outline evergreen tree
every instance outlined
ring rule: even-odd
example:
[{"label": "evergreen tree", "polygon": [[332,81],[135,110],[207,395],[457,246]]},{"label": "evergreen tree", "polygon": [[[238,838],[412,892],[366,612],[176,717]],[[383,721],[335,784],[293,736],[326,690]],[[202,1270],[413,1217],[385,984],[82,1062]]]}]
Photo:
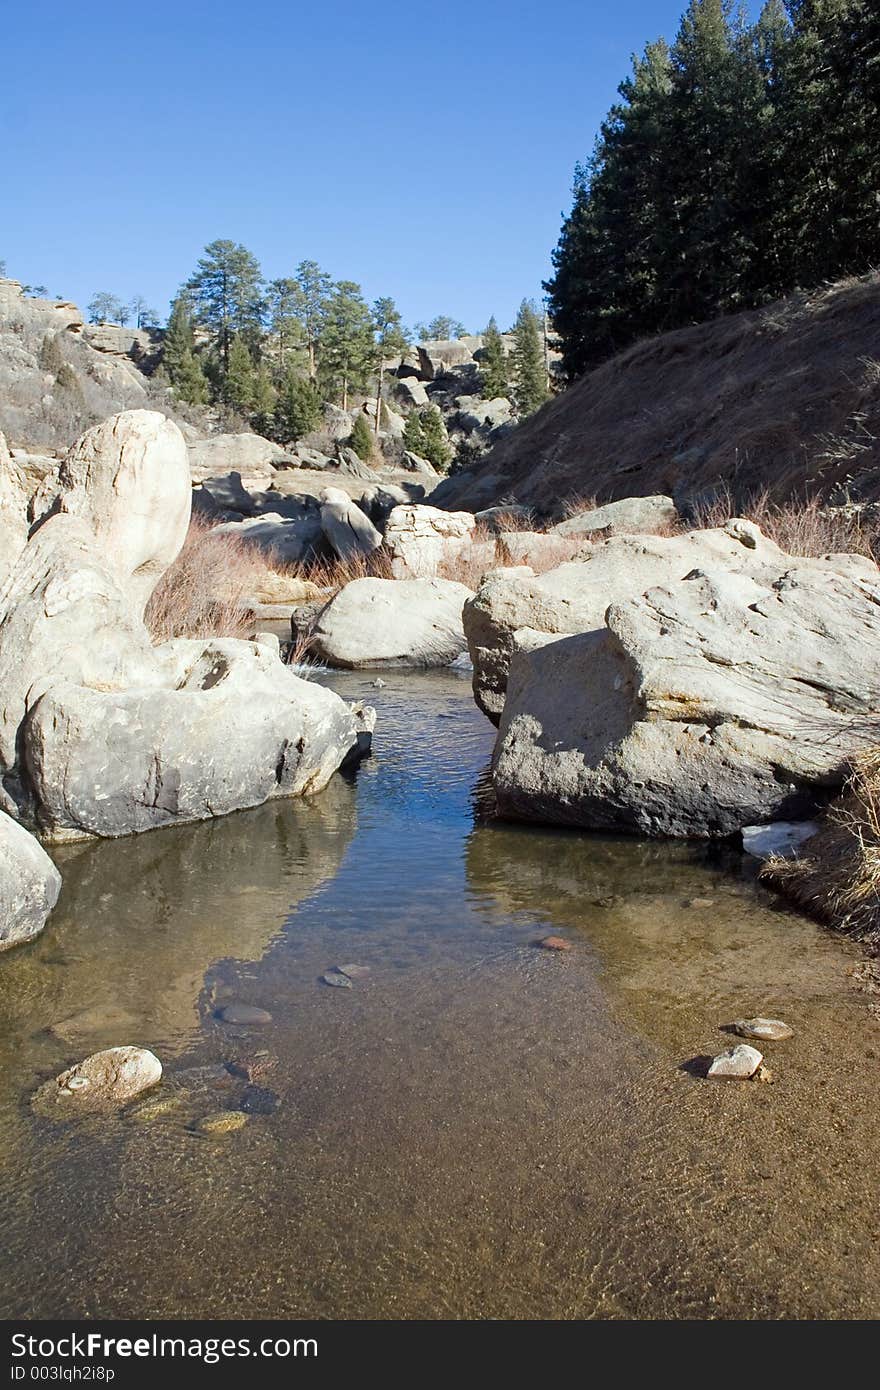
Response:
[{"label": "evergreen tree", "polygon": [[269,371],[265,364],[261,364],[254,370],[253,377],[251,411],[251,425],[259,434],[268,435],[273,427],[276,403],[278,394]]},{"label": "evergreen tree", "polygon": [[279,368],[283,374],[286,366],[285,354],[303,346],[306,337],[305,328],[300,316],[302,305],[300,288],[296,280],[288,277],[270,281],[267,287],[267,306],[270,331],[277,339]]},{"label": "evergreen tree", "polygon": [[419,453],[430,462],[438,472],[446,472],[452,456],[452,452],[441,413],[438,407],[431,405],[421,411],[422,448]]},{"label": "evergreen tree", "polygon": [[254,408],[256,380],[253,360],[244,339],[237,335],[230,341],[228,360],[222,383],[223,398],[230,406],[247,416]]},{"label": "evergreen tree", "polygon": [[376,405],[375,410],[375,434],[379,433],[384,367],[386,359],[396,355],[403,355],[408,345],[408,337],[393,299],[386,297],[375,300],[372,311],[372,317],[375,340],[375,363],[377,371]]},{"label": "evergreen tree", "polygon": [[304,377],[293,368],[288,368],[280,386],[275,411],[273,432],[281,442],[288,443],[296,441],[316,428],[321,418],[321,404],[313,382]]},{"label": "evergreen tree", "polygon": [[508,396],[509,388],[506,355],[502,336],[494,316],[490,320],[483,336],[483,354],[481,367],[482,375],[482,398],[488,400]]},{"label": "evergreen tree", "polygon": [[404,449],[424,459],[426,445],[420,410],[412,409],[406,418],[403,439]]},{"label": "evergreen tree", "polygon": [[356,419],[348,444],[363,461],[368,461],[372,456],[374,448],[374,439],[365,414],[359,413]]},{"label": "evergreen tree", "polygon": [[514,382],[514,399],[518,413],[523,417],[532,413],[549,397],[541,320],[533,303],[524,299],[518,312],[514,328],[513,370]]},{"label": "evergreen tree", "polygon": [[420,342],[439,340],[445,341],[457,339],[466,335],[466,330],[463,324],[447,315],[438,315],[428,323],[417,323],[414,328]]},{"label": "evergreen tree", "polygon": [[295,273],[296,297],[296,313],[303,327],[308,360],[309,376],[314,381],[317,375],[321,336],[333,285],[330,277],[315,261],[305,260],[298,265]]},{"label": "evergreen tree", "polygon": [[87,311],[90,322],[94,324],[105,323],[117,323],[121,325],[127,320],[128,310],[116,296],[108,292],[97,292],[87,306]]},{"label": "evergreen tree", "polygon": [[258,350],[265,308],[259,262],[245,247],[228,240],[215,240],[207,246],[195,272],[187,284],[191,297],[195,322],[209,329],[213,336],[213,346],[219,360],[221,373],[224,377],[229,372],[232,342],[237,335],[254,351]]},{"label": "evergreen tree", "polygon": [[353,390],[361,390],[365,387],[374,358],[373,323],[370,312],[361,294],[360,286],[352,282],[342,281],[335,284],[326,305],[322,322],[322,343],[320,364],[320,381],[326,394],[341,401],[343,409],[347,409],[349,393]]},{"label": "evergreen tree", "polygon": [[200,362],[196,355],[192,320],[188,297],[182,292],[173,301],[163,342],[162,366],[176,394],[189,404],[204,404],[208,399],[208,384]]}]

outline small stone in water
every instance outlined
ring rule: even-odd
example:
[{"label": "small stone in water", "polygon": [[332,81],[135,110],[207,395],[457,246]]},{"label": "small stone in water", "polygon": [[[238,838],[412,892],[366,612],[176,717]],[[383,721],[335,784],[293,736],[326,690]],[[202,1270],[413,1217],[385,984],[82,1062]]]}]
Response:
[{"label": "small stone in water", "polygon": [[320,977],[322,982],[330,986],[340,988],[352,988],[352,982],[347,975],[343,974],[336,970],[330,970]]},{"label": "small stone in water", "polygon": [[267,1088],[256,1085],[249,1085],[245,1089],[241,1099],[240,1109],[247,1114],[271,1114],[278,1108],[279,1100],[277,1094]]},{"label": "small stone in water", "polygon": [[373,687],[379,689],[385,688],[386,683],[381,677],[377,677],[372,683]]},{"label": "small stone in water", "polygon": [[690,908],[703,909],[714,907],[714,899],[709,898],[697,897],[687,901],[686,905]]},{"label": "small stone in water", "polygon": [[763,1056],[757,1049],[745,1044],[740,1044],[714,1057],[707,1073],[708,1077],[720,1079],[750,1079],[763,1064]]},{"label": "small stone in water", "polygon": [[199,1132],[212,1135],[220,1135],[236,1131],[244,1127],[248,1121],[248,1117],[243,1111],[221,1111],[206,1116],[199,1122],[198,1127]]},{"label": "small stone in water", "polygon": [[264,1025],[272,1022],[272,1017],[269,1012],[259,1007],[242,1003],[232,1003],[219,1009],[216,1016],[225,1023],[236,1025]]},{"label": "small stone in water", "polygon": [[550,935],[535,942],[535,945],[545,950],[561,952],[568,951],[572,949],[571,943],[564,938],[556,935]]},{"label": "small stone in water", "polygon": [[348,977],[354,979],[367,975],[370,971],[370,967],[358,964],[346,964],[334,967],[335,971]]},{"label": "small stone in water", "polygon": [[732,1026],[735,1032],[743,1037],[750,1037],[765,1041],[778,1041],[790,1038],[794,1035],[791,1027],[781,1020],[758,1017],[745,1020],[737,1020]]}]

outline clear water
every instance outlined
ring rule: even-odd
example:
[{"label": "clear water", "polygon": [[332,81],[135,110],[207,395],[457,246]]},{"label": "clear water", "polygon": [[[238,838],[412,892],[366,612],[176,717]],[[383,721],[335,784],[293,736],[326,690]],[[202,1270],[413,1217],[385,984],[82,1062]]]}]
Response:
[{"label": "clear water", "polygon": [[[327,677],[348,698],[372,698],[380,713],[375,757],[312,803],[284,802],[205,825],[62,850],[63,899],[43,937],[0,958],[1,1316],[638,1317],[876,1317],[880,1311],[876,1023],[850,977],[858,953],[757,890],[737,856],[714,858],[700,847],[641,843],[491,823],[480,812],[493,731],[473,706],[466,678],[384,673],[384,690],[358,675]],[[96,1048],[129,1042],[152,1046],[167,1068],[158,1096],[111,1119],[51,1122],[32,1113],[28,1098],[41,1081]],[[791,1042],[766,1047],[773,1084],[706,1082],[681,1064],[731,1044],[722,1025],[755,1012],[784,1017],[797,1031]],[[215,1015],[229,1001],[258,1004],[273,1015],[265,1027],[229,1027]],[[198,1128],[208,1114],[245,1107],[249,1122],[237,1132],[209,1136]],[[347,990],[319,982],[330,966],[353,962],[371,968]],[[547,931],[566,934],[575,949],[555,956],[531,944]]]}]

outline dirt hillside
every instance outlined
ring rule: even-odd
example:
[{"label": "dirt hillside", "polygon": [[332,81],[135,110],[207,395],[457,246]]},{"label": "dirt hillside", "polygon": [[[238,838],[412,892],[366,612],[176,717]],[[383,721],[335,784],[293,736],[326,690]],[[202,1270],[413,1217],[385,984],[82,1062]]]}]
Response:
[{"label": "dirt hillside", "polygon": [[524,503],[549,516],[558,516],[570,499],[590,495],[601,501],[666,492],[682,503],[727,487],[740,499],[767,489],[778,500],[805,493],[836,501],[880,499],[880,272],[810,293],[800,293],[767,307],[659,336],[632,347],[586,375],[524,423],[469,469],[446,479],[432,499],[444,507],[477,510],[503,500]]}]

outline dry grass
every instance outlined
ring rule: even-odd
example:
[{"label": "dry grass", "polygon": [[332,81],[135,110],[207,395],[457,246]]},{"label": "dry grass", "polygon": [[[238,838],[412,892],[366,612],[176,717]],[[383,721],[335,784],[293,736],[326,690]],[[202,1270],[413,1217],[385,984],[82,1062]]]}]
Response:
[{"label": "dry grass", "polygon": [[735,516],[744,517],[756,523],[765,534],[789,554],[806,557],[816,557],[831,553],[858,553],[877,560],[880,555],[880,519],[874,509],[824,506],[818,498],[812,497],[780,503],[774,501],[766,490],[744,503],[737,503],[729,490],[724,490],[711,504],[695,508],[694,523],[699,528],[721,526]]},{"label": "dry grass", "polygon": [[880,946],[880,748],[853,759],[850,774],[842,797],[829,808],[817,834],[806,842],[804,855],[795,859],[774,858],[764,865],[759,875],[814,916],[855,937]]},{"label": "dry grass", "polygon": [[208,522],[194,516],[181,552],[160,581],[147,606],[145,620],[154,642],[159,643],[178,637],[246,637],[254,625],[250,597],[257,591],[267,568],[265,559],[256,549],[237,537],[226,534],[216,535]]},{"label": "dry grass", "polygon": [[343,560],[336,558],[316,558],[303,564],[290,567],[290,573],[314,584],[329,596],[336,593],[354,580],[366,578],[392,578],[391,557],[383,547],[368,555],[357,554]]}]

